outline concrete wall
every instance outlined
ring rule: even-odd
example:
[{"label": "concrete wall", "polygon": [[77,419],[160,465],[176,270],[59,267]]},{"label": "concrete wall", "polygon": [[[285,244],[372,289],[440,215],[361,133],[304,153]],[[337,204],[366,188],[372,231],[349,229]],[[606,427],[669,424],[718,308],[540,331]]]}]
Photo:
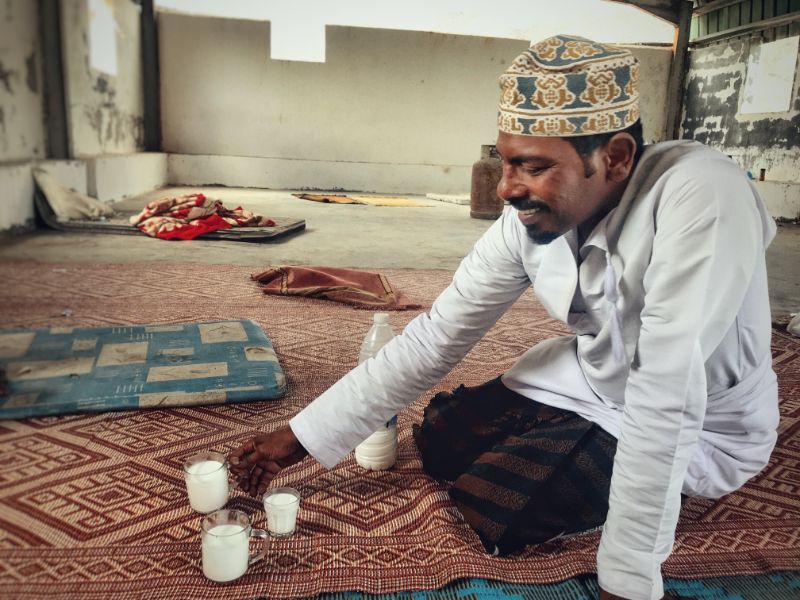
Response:
[{"label": "concrete wall", "polygon": [[[159,13],[162,118],[164,150],[170,154],[170,182],[188,184],[214,183],[271,188],[320,188],[403,193],[461,193],[469,189],[471,164],[480,157],[480,145],[493,143],[496,136],[497,78],[508,63],[528,45],[525,41],[404,31],[328,26],[326,63],[307,63],[269,60],[269,23]],[[643,60],[646,137],[659,140],[663,134],[664,104],[670,54],[668,49],[633,49]]]},{"label": "concrete wall", "polygon": [[713,146],[730,155],[746,170],[758,177],[761,169],[765,169],[765,180],[800,184],[800,80],[795,71],[795,90],[790,112],[781,113],[738,115],[751,45],[761,43],[758,37],[727,40],[710,46],[693,49],[690,54],[690,69],[688,74],[682,128],[683,137],[695,139]]},{"label": "concrete wall", "polygon": [[44,127],[44,107],[37,4],[28,0],[8,0],[0,5],[0,192],[0,230],[18,229],[23,230],[32,228],[34,220],[32,200],[33,186],[29,161],[43,158],[46,153],[46,141]]},{"label": "concrete wall", "polygon": [[754,184],[763,200],[768,211],[773,217],[788,220],[800,220],[800,184],[791,182],[759,181],[755,181]]},{"label": "concrete wall", "polygon": [[109,153],[130,153],[143,149],[143,106],[139,6],[131,0],[111,0],[116,24],[117,76],[109,75],[90,67],[89,22],[88,4],[86,0],[69,0],[62,3],[62,46],[71,156],[78,157]]},{"label": "concrete wall", "polygon": [[144,193],[163,186],[167,183],[167,155],[163,153],[143,153],[127,155],[108,155],[95,157],[87,161],[88,173],[88,194],[104,202],[121,200],[127,197]]},{"label": "concrete wall", "polygon": [[41,63],[41,54],[38,42],[39,36],[37,3],[29,0],[8,0],[0,5],[0,163],[5,162],[41,158],[46,154],[45,142]]},{"label": "concrete wall", "polygon": [[662,47],[628,46],[640,62],[640,107],[644,138],[647,143],[665,140],[667,88],[670,68],[672,61],[672,48]]}]

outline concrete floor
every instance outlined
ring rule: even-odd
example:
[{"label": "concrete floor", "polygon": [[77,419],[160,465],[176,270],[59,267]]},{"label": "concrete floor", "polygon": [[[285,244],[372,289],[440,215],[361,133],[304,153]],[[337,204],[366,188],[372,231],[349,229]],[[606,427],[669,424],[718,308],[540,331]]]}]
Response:
[{"label": "concrete floor", "polygon": [[[306,220],[306,231],[273,242],[260,244],[220,241],[169,242],[135,235],[61,233],[41,230],[29,234],[0,236],[0,260],[33,260],[47,262],[97,262],[120,263],[143,261],[160,261],[261,266],[284,264],[312,264],[370,269],[391,268],[454,269],[476,240],[492,222],[469,218],[469,207],[417,197],[412,198],[426,204],[426,208],[409,208],[327,204],[298,199],[291,192],[227,188],[175,188],[157,190],[114,205],[125,210],[138,210],[148,201],[169,194],[180,194],[201,191],[208,196],[222,199],[226,206],[233,207],[239,205],[263,215]],[[800,310],[800,226],[783,224],[767,254],[773,317],[781,317]]]}]

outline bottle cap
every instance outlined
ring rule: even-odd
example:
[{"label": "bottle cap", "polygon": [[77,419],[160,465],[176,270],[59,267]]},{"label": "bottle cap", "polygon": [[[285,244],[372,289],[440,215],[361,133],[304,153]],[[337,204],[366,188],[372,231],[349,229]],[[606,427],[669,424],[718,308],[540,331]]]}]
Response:
[{"label": "bottle cap", "polygon": [[376,324],[384,324],[389,322],[389,314],[385,312],[374,313],[373,322]]}]

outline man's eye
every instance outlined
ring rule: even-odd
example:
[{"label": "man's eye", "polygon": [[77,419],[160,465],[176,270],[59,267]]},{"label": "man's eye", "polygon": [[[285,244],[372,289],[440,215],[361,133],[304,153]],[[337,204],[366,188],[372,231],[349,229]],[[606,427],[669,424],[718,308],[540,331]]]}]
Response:
[{"label": "man's eye", "polygon": [[547,167],[525,167],[524,170],[527,173],[532,175],[536,175],[540,174],[547,169],[545,168]]}]

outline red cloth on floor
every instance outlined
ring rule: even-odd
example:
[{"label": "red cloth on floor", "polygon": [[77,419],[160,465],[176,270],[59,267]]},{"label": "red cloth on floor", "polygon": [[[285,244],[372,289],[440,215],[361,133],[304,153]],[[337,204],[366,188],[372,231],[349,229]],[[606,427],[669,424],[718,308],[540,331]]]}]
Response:
[{"label": "red cloth on floor", "polygon": [[282,295],[296,295],[335,301],[366,309],[396,310],[419,309],[422,305],[412,302],[403,294],[393,288],[386,277],[380,274],[351,269],[314,266],[281,266],[268,269],[260,273],[251,275],[252,279],[257,282],[265,294]]},{"label": "red cloth on floor", "polygon": [[238,207],[232,210],[225,207],[221,200],[208,198],[202,192],[178,197],[166,197],[148,203],[138,215],[131,217],[130,222],[149,236],[164,239],[172,239],[189,240],[209,232],[240,226],[274,227],[276,222],[268,218]]},{"label": "red cloth on floor", "polygon": [[190,240],[206,233],[222,229],[230,229],[232,225],[216,214],[212,215],[186,223],[181,222],[176,219],[173,220],[172,227],[166,226],[166,220],[161,222],[161,226],[155,234],[155,237],[167,240],[173,239],[186,240]]}]

